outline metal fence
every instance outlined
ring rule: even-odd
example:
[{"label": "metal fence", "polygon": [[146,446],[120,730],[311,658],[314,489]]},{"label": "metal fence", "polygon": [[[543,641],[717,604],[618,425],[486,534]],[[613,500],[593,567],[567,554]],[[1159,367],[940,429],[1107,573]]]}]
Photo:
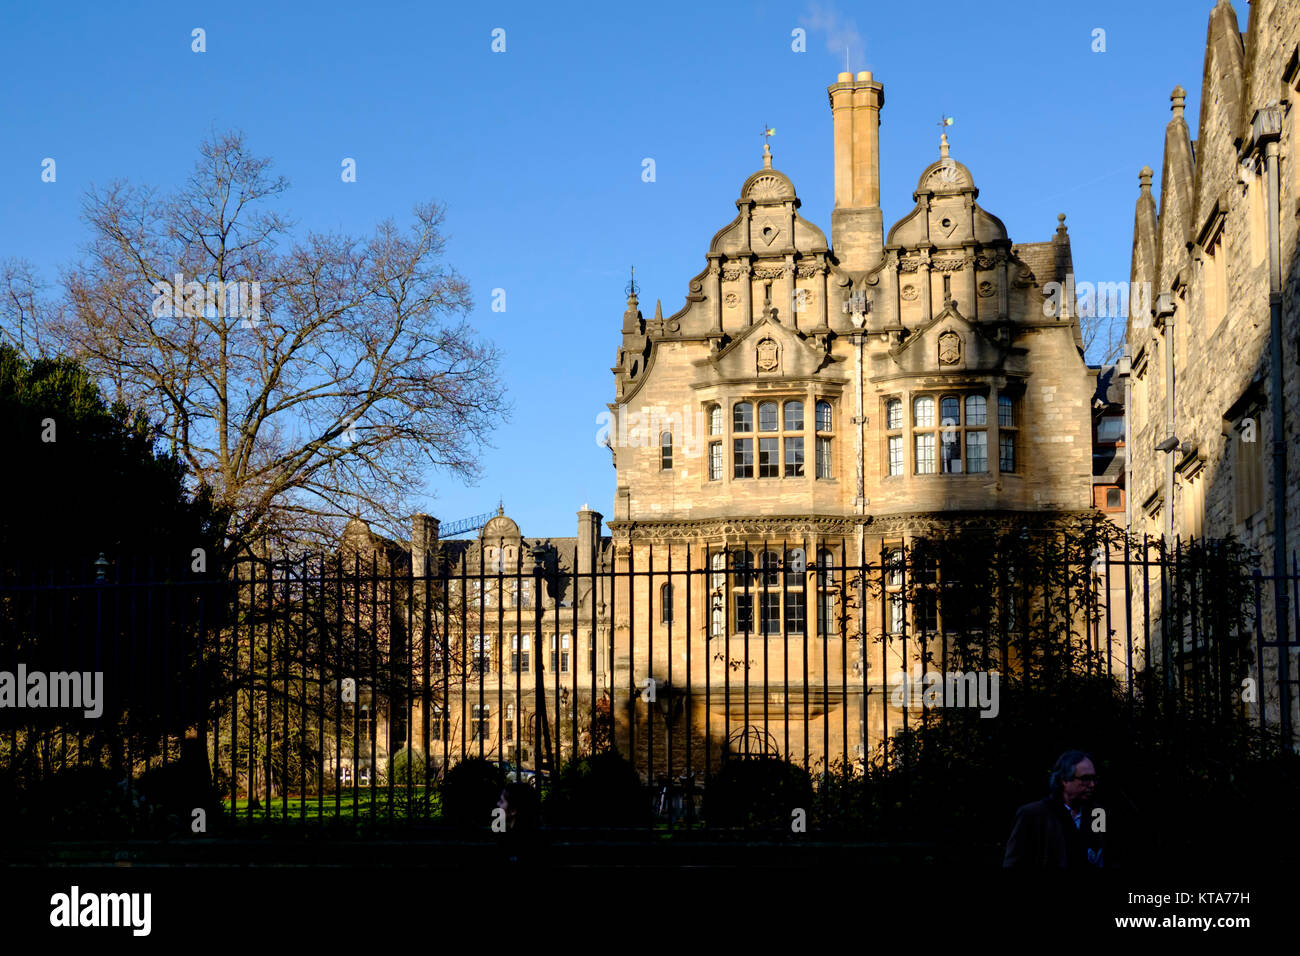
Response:
[{"label": "metal fence", "polygon": [[[438,786],[452,766],[470,755],[499,761],[511,779],[545,781],[569,761],[614,747],[635,765],[657,814],[670,824],[697,817],[699,797],[728,762],[780,756],[822,779],[887,759],[893,735],[959,707],[996,710],[997,681],[1045,693],[1069,672],[1109,676],[1127,696],[1160,694],[1190,713],[1248,716],[1291,733],[1295,694],[1278,670],[1295,632],[1267,574],[1213,547],[1128,539],[1097,550],[1058,548],[1033,554],[1021,541],[1000,542],[986,553],[928,551],[924,543],[853,556],[847,545],[812,549],[765,542],[696,552],[646,542],[592,561],[555,561],[538,554],[492,568],[459,564],[421,569],[379,553],[242,562],[221,578],[143,563],[92,566],[60,575],[9,568],[0,587],[0,773],[28,789],[70,768],[96,768],[119,780],[129,806],[146,804],[198,764],[216,787],[213,810],[233,821],[417,820],[438,817]],[[1300,573],[1282,582],[1300,616]]]}]

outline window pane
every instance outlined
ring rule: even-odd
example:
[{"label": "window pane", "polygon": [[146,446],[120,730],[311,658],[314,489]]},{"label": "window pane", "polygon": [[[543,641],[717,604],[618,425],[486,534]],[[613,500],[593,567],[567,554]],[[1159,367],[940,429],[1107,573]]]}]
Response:
[{"label": "window pane", "polygon": [[753,478],[752,439],[733,439],[734,478]]},{"label": "window pane", "polygon": [[1000,437],[1000,470],[1004,472],[1013,472],[1015,468],[1014,436],[1003,433]]},{"label": "window pane", "polygon": [[970,395],[965,398],[966,414],[966,426],[982,426],[987,424],[986,417],[986,398],[981,395]]},{"label": "window pane", "polygon": [[834,632],[835,627],[834,616],[834,595],[830,592],[823,592],[818,595],[818,634],[823,636]]},{"label": "window pane", "polygon": [[804,473],[804,441],[803,437],[785,438],[785,476],[790,477],[802,477]]},{"label": "window pane", "polygon": [[805,596],[802,592],[787,594],[785,612],[785,626],[787,631],[791,633],[800,634],[804,631],[806,618]]},{"label": "window pane", "polygon": [[818,585],[824,586],[834,580],[833,574],[834,562],[834,553],[827,549],[818,550],[817,558],[818,572]]},{"label": "window pane", "polygon": [[666,470],[672,469],[672,437],[670,432],[663,432],[661,435],[661,467]]},{"label": "window pane", "polygon": [[709,435],[720,435],[722,432],[722,410],[720,406],[716,405],[710,407],[709,412]]},{"label": "window pane", "polygon": [[933,427],[934,423],[935,406],[934,399],[928,396],[915,398],[914,405],[914,426],[919,427]]},{"label": "window pane", "polygon": [[786,552],[785,565],[785,581],[784,583],[787,588],[802,588],[804,584],[804,574],[794,570],[795,563],[795,555],[793,551]]},{"label": "window pane", "polygon": [[780,587],[780,556],[774,552],[764,552],[761,557],[761,572],[758,579],[758,586]]},{"label": "window pane", "polygon": [[960,429],[954,428],[945,428],[940,434],[942,469],[943,473],[962,473],[962,457],[961,434]]},{"label": "window pane", "polygon": [[709,480],[720,480],[722,469],[722,446],[721,442],[714,442],[710,444],[709,463]]},{"label": "window pane", "polygon": [[781,633],[780,622],[781,596],[779,592],[760,594],[761,626],[761,634],[777,634]]},{"label": "window pane", "polygon": [[1014,425],[1012,399],[1007,396],[999,396],[998,404],[999,410],[999,426],[1010,427]]},{"label": "window pane", "polygon": [[916,474],[935,474],[935,450],[933,434],[915,435],[915,448]]},{"label": "window pane", "polygon": [[971,431],[966,433],[967,469],[969,473],[987,473],[987,434],[982,431]]},{"label": "window pane", "polygon": [[784,427],[786,431],[802,431],[804,427],[803,420],[803,406],[802,402],[796,401],[790,401],[785,403],[784,408]]},{"label": "window pane", "polygon": [[779,477],[778,438],[760,438],[758,442],[759,446],[759,478]]},{"label": "window pane", "polygon": [[830,402],[820,401],[816,404],[816,431],[832,431],[832,408]]},{"label": "window pane", "polygon": [[734,632],[746,632],[753,629],[752,612],[753,594],[737,594],[735,600]]},{"label": "window pane", "polygon": [[901,400],[894,399],[887,402],[887,428],[892,429],[897,429],[902,427],[902,405]]},{"label": "window pane", "polygon": [[736,432],[751,432],[753,429],[753,409],[751,404],[747,402],[742,402],[735,405],[733,412],[733,430]]},{"label": "window pane", "polygon": [[960,425],[960,403],[958,398],[952,396],[948,396],[941,399],[940,410],[941,424],[946,425]]},{"label": "window pane", "polygon": [[831,478],[831,438],[819,437],[816,440],[816,450],[817,454],[816,465],[816,478]]},{"label": "window pane", "polygon": [[764,402],[759,404],[759,431],[769,432],[778,430],[778,405],[774,402]]},{"label": "window pane", "polygon": [[888,443],[889,467],[888,475],[901,475],[903,472],[903,458],[902,435],[888,437]]}]

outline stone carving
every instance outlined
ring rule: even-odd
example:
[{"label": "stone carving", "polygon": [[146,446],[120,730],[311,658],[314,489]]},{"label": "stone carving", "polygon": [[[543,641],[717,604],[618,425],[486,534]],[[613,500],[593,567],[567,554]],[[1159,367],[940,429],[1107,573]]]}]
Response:
[{"label": "stone carving", "polygon": [[899,260],[899,271],[905,273],[912,273],[917,271],[922,261],[919,257],[906,257]]},{"label": "stone carving", "polygon": [[735,308],[738,306],[740,299],[739,295],[733,291],[729,291],[724,296],[723,301],[727,308]]},{"label": "stone carving", "polygon": [[965,263],[964,258],[959,256],[951,256],[949,257],[937,257],[933,259],[931,264],[933,269],[940,271],[960,271],[963,267]]},{"label": "stone carving", "polygon": [[996,264],[996,257],[989,255],[978,255],[976,258],[977,268],[986,270],[993,269]]},{"label": "stone carving", "polygon": [[807,265],[800,265],[797,267],[796,274],[798,278],[813,278],[819,275],[820,271],[817,266],[809,264]]},{"label": "stone carving", "polygon": [[903,287],[901,293],[902,300],[912,301],[918,298],[919,293],[915,286],[910,284]]},{"label": "stone carving", "polygon": [[940,335],[938,341],[938,357],[940,366],[948,366],[955,365],[960,362],[962,349],[960,336],[951,330]]},{"label": "stone carving", "polygon": [[769,246],[773,244],[780,234],[781,230],[780,226],[775,222],[771,221],[755,222],[755,231],[760,241]]},{"label": "stone carving", "polygon": [[739,279],[744,274],[744,270],[740,267],[727,267],[722,270],[722,278],[725,280],[729,280],[733,281]]},{"label": "stone carving", "polygon": [[760,267],[753,270],[753,277],[760,279],[778,279],[784,277],[785,271],[783,267]]},{"label": "stone carving", "polygon": [[757,368],[761,371],[775,371],[779,364],[779,347],[773,339],[764,338],[757,344],[756,351]]},{"label": "stone carving", "polygon": [[783,182],[777,176],[762,176],[755,180],[750,186],[748,193],[749,198],[760,201],[780,200],[786,198],[787,190]]},{"label": "stone carving", "polygon": [[986,280],[980,282],[978,286],[978,294],[982,297],[991,297],[995,292],[995,285],[990,281]]}]

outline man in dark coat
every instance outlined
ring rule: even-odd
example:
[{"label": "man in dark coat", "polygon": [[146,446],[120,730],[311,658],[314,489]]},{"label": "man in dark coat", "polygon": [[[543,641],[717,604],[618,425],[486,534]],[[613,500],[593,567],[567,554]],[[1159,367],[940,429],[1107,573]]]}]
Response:
[{"label": "man in dark coat", "polygon": [[1096,785],[1096,770],[1090,754],[1073,749],[1059,756],[1049,778],[1050,793],[1046,798],[1019,807],[1012,830],[1007,842],[1003,866],[1008,867],[1099,867],[1103,865],[1104,813],[1095,816],[1091,799]]}]

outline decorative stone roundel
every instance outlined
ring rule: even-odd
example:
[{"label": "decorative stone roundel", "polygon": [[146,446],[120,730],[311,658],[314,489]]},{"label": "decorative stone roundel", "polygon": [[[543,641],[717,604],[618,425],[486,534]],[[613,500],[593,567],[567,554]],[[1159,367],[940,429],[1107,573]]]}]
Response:
[{"label": "decorative stone roundel", "polygon": [[911,301],[915,300],[918,296],[918,291],[914,285],[905,285],[901,291],[901,296],[904,300]]},{"label": "decorative stone roundel", "polygon": [[740,299],[738,293],[731,291],[725,294],[723,300],[727,308],[737,308]]},{"label": "decorative stone roundel", "polygon": [[978,294],[982,297],[989,297],[994,294],[995,290],[993,283],[986,280],[980,282],[978,286]]}]

